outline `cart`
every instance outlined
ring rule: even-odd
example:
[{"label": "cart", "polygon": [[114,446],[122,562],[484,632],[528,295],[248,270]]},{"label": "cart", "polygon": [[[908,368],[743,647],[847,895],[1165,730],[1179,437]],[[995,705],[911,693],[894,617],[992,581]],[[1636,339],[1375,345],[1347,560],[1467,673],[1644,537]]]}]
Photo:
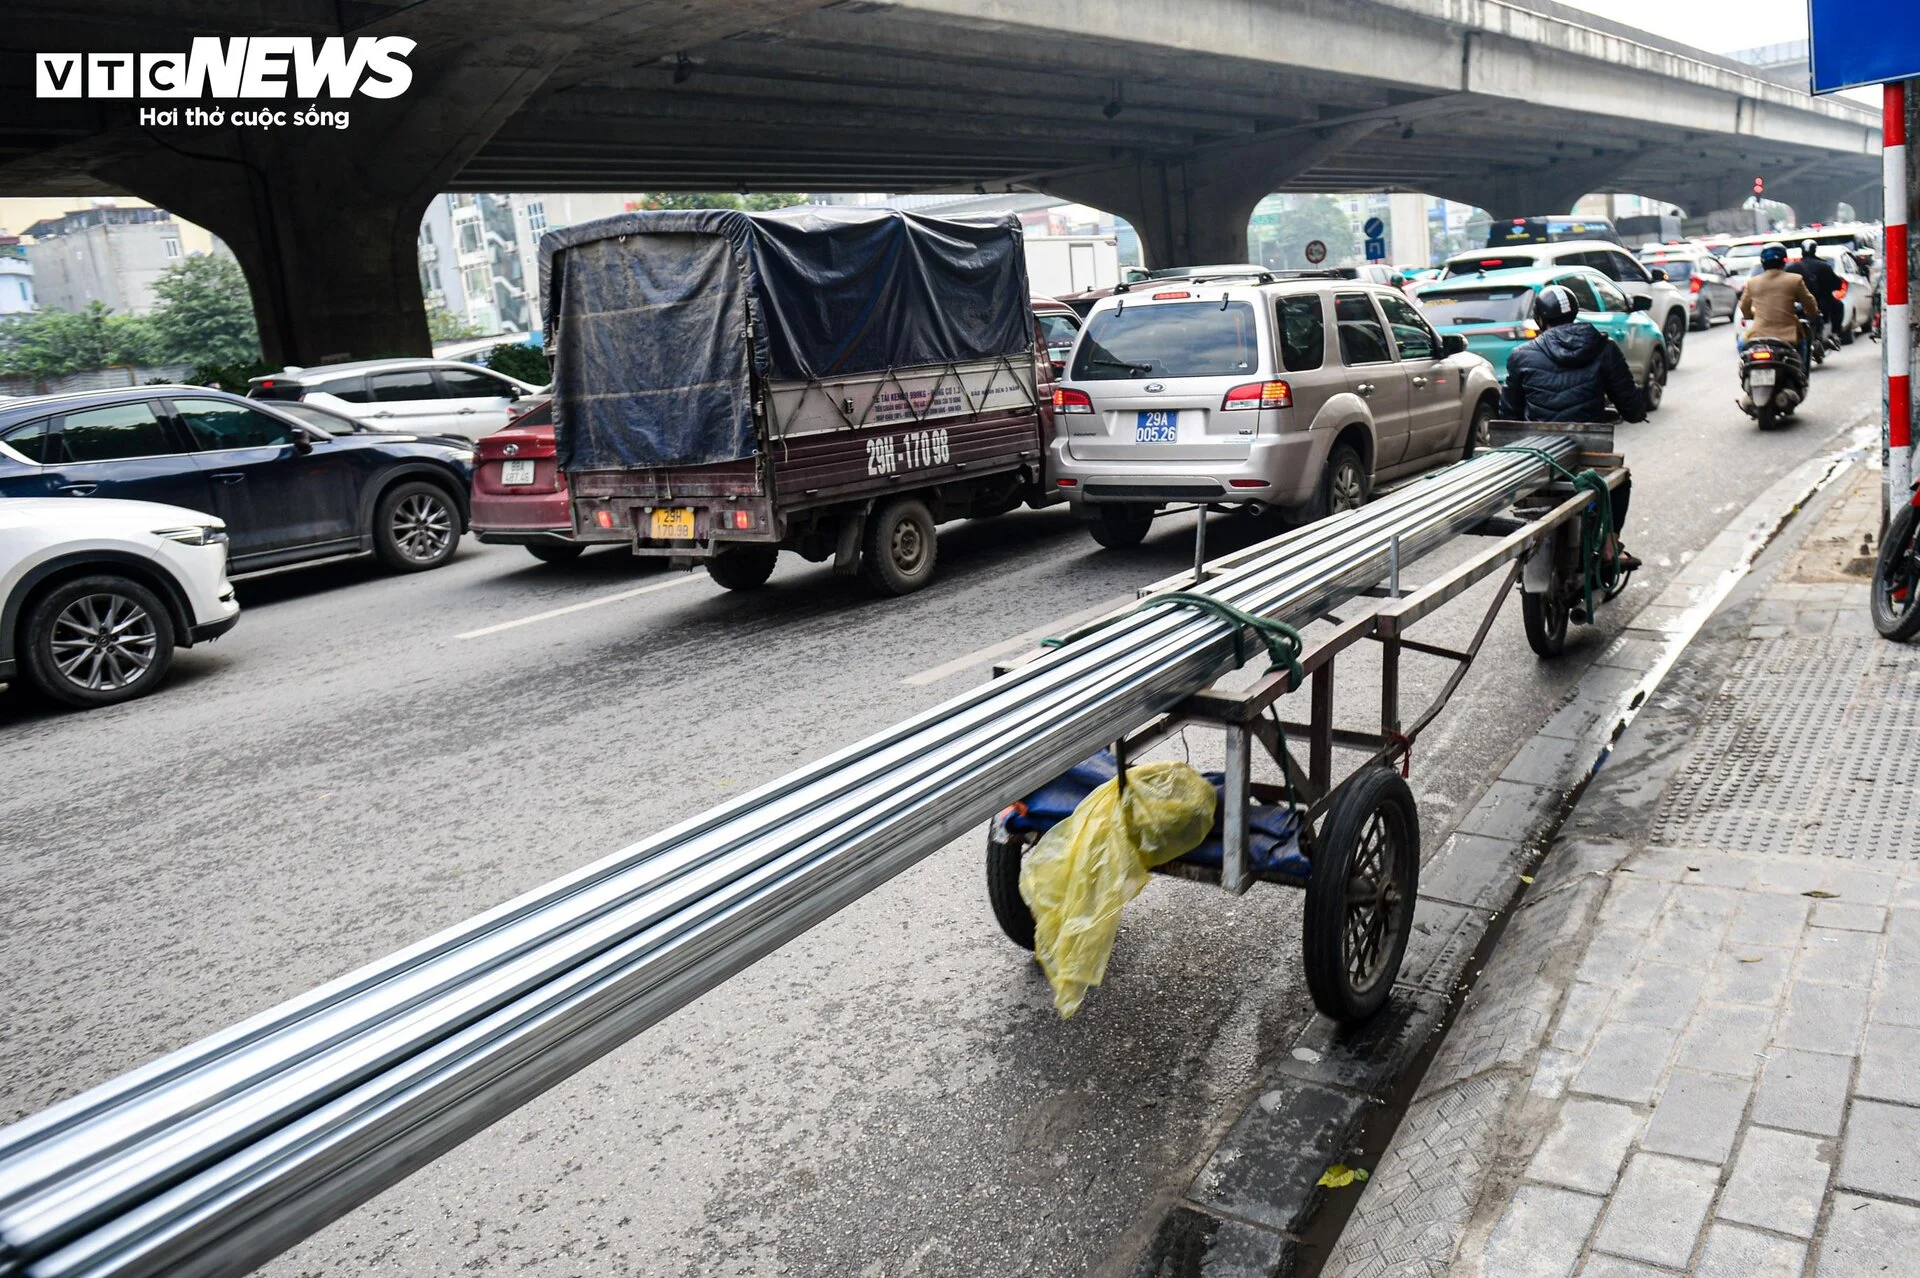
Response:
[{"label": "cart", "polygon": [[[1217,885],[1238,896],[1258,881],[1304,890],[1303,957],[1309,990],[1319,1011],[1345,1025],[1367,1020],[1387,1002],[1411,933],[1418,886],[1420,847],[1418,809],[1407,781],[1414,744],[1465,678],[1502,606],[1518,585],[1529,644],[1544,659],[1561,654],[1571,621],[1591,622],[1590,609],[1612,595],[1591,595],[1586,586],[1586,526],[1600,497],[1561,476],[1522,496],[1505,515],[1468,531],[1493,543],[1423,586],[1403,594],[1394,563],[1387,582],[1362,594],[1380,601],[1370,613],[1348,620],[1326,615],[1335,628],[1302,651],[1296,672],[1274,669],[1244,691],[1205,689],[1002,812],[990,828],[986,865],[988,894],[996,919],[1011,940],[1032,950],[1035,924],[1018,888],[1025,853],[1095,787],[1122,773],[1126,762],[1192,724],[1225,730],[1225,766],[1210,776],[1219,794],[1217,825],[1201,847],[1155,872]],[[1381,645],[1379,731],[1359,732],[1334,726],[1336,658],[1364,639]],[[1559,433],[1574,436],[1582,452],[1578,466],[1598,472],[1610,494],[1628,477],[1609,426],[1494,422],[1492,442],[1497,448],[1530,434]],[[1491,575],[1505,578],[1464,650],[1423,643],[1407,635],[1414,625]],[[1452,661],[1453,669],[1433,701],[1409,720],[1401,708],[1400,657],[1408,651]],[[1283,785],[1256,783],[1250,778],[1254,743],[1280,767]],[[1265,551],[1260,545],[1201,565],[1195,577],[1210,579]],[[1279,698],[1305,687],[1310,699],[1305,723],[1281,718]],[[1363,755],[1359,765],[1335,780],[1335,749]],[[1185,575],[1145,588],[1142,597],[1199,584]],[[996,669],[996,676],[1043,655],[1038,650]],[[1304,767],[1294,752],[1304,742]]]}]

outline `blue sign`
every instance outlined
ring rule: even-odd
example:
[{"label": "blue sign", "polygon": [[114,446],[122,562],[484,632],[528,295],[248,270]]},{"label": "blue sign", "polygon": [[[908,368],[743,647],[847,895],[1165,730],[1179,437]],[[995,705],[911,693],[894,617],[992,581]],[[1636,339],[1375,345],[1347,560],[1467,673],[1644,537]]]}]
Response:
[{"label": "blue sign", "polygon": [[1385,260],[1387,256],[1387,249],[1385,240],[1381,238],[1368,238],[1365,242],[1364,250],[1366,259],[1371,262]]},{"label": "blue sign", "polygon": [[1809,27],[1812,92],[1819,93],[1920,77],[1920,6],[1886,0],[1809,0]]},{"label": "blue sign", "polygon": [[1363,226],[1364,237],[1370,241],[1379,240],[1385,237],[1385,225],[1379,217],[1371,217],[1366,220]]}]

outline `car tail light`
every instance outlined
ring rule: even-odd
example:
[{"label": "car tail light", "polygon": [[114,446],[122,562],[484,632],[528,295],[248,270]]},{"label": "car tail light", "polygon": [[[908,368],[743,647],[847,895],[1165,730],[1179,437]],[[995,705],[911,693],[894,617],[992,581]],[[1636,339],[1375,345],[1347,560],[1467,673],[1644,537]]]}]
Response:
[{"label": "car tail light", "polygon": [[1061,487],[1072,487],[1077,486],[1077,479],[1061,477],[1056,480],[1057,485]]},{"label": "car tail light", "polygon": [[1071,388],[1057,387],[1054,392],[1054,408],[1057,413],[1092,414],[1093,408],[1090,397],[1086,392]]},{"label": "car tail light", "polygon": [[1694,275],[1689,282],[1689,293],[1696,294],[1700,292],[1702,283],[1700,277]]},{"label": "car tail light", "polygon": [[1504,340],[1512,340],[1516,341],[1531,340],[1538,336],[1539,330],[1535,324],[1529,322],[1525,324],[1515,325],[1495,331],[1494,335]]},{"label": "car tail light", "polygon": [[1222,403],[1222,410],[1255,410],[1269,408],[1291,408],[1293,403],[1290,386],[1287,382],[1279,380],[1249,383],[1234,387],[1227,392]]},{"label": "car tail light", "polygon": [[1177,300],[1188,299],[1192,296],[1190,292],[1184,291],[1171,291],[1151,294],[1151,300]]},{"label": "car tail light", "polygon": [[1843,279],[1840,283],[1838,288],[1833,292],[1833,296],[1837,299],[1843,299],[1847,294],[1849,285],[1847,281]]},{"label": "car tail light", "polygon": [[1270,486],[1268,481],[1253,479],[1231,479],[1230,486],[1234,488],[1257,488]]}]

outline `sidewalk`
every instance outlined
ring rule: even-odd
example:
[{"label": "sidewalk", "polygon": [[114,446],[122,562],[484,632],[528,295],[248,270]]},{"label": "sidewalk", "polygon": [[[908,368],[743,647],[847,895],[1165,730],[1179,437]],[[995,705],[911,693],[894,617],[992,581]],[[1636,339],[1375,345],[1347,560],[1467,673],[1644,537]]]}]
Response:
[{"label": "sidewalk", "polygon": [[1829,1278],[1920,1273],[1920,652],[1872,635],[1860,562],[1862,539],[1877,527],[1877,474],[1856,467],[1797,546],[1736,591],[1673,670],[1570,815],[1432,1065],[1322,1272],[1328,1278],[1466,1274],[1492,1278],[1649,1278],[1668,1273],[1720,1278]]}]

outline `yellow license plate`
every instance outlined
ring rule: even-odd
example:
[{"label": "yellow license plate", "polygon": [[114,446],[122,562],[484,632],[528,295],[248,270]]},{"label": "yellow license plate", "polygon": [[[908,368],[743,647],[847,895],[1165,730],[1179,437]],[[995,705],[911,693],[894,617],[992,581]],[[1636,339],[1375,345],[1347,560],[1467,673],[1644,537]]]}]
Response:
[{"label": "yellow license plate", "polygon": [[652,511],[650,525],[650,538],[657,539],[693,540],[695,536],[694,511],[690,508],[666,508]]}]

